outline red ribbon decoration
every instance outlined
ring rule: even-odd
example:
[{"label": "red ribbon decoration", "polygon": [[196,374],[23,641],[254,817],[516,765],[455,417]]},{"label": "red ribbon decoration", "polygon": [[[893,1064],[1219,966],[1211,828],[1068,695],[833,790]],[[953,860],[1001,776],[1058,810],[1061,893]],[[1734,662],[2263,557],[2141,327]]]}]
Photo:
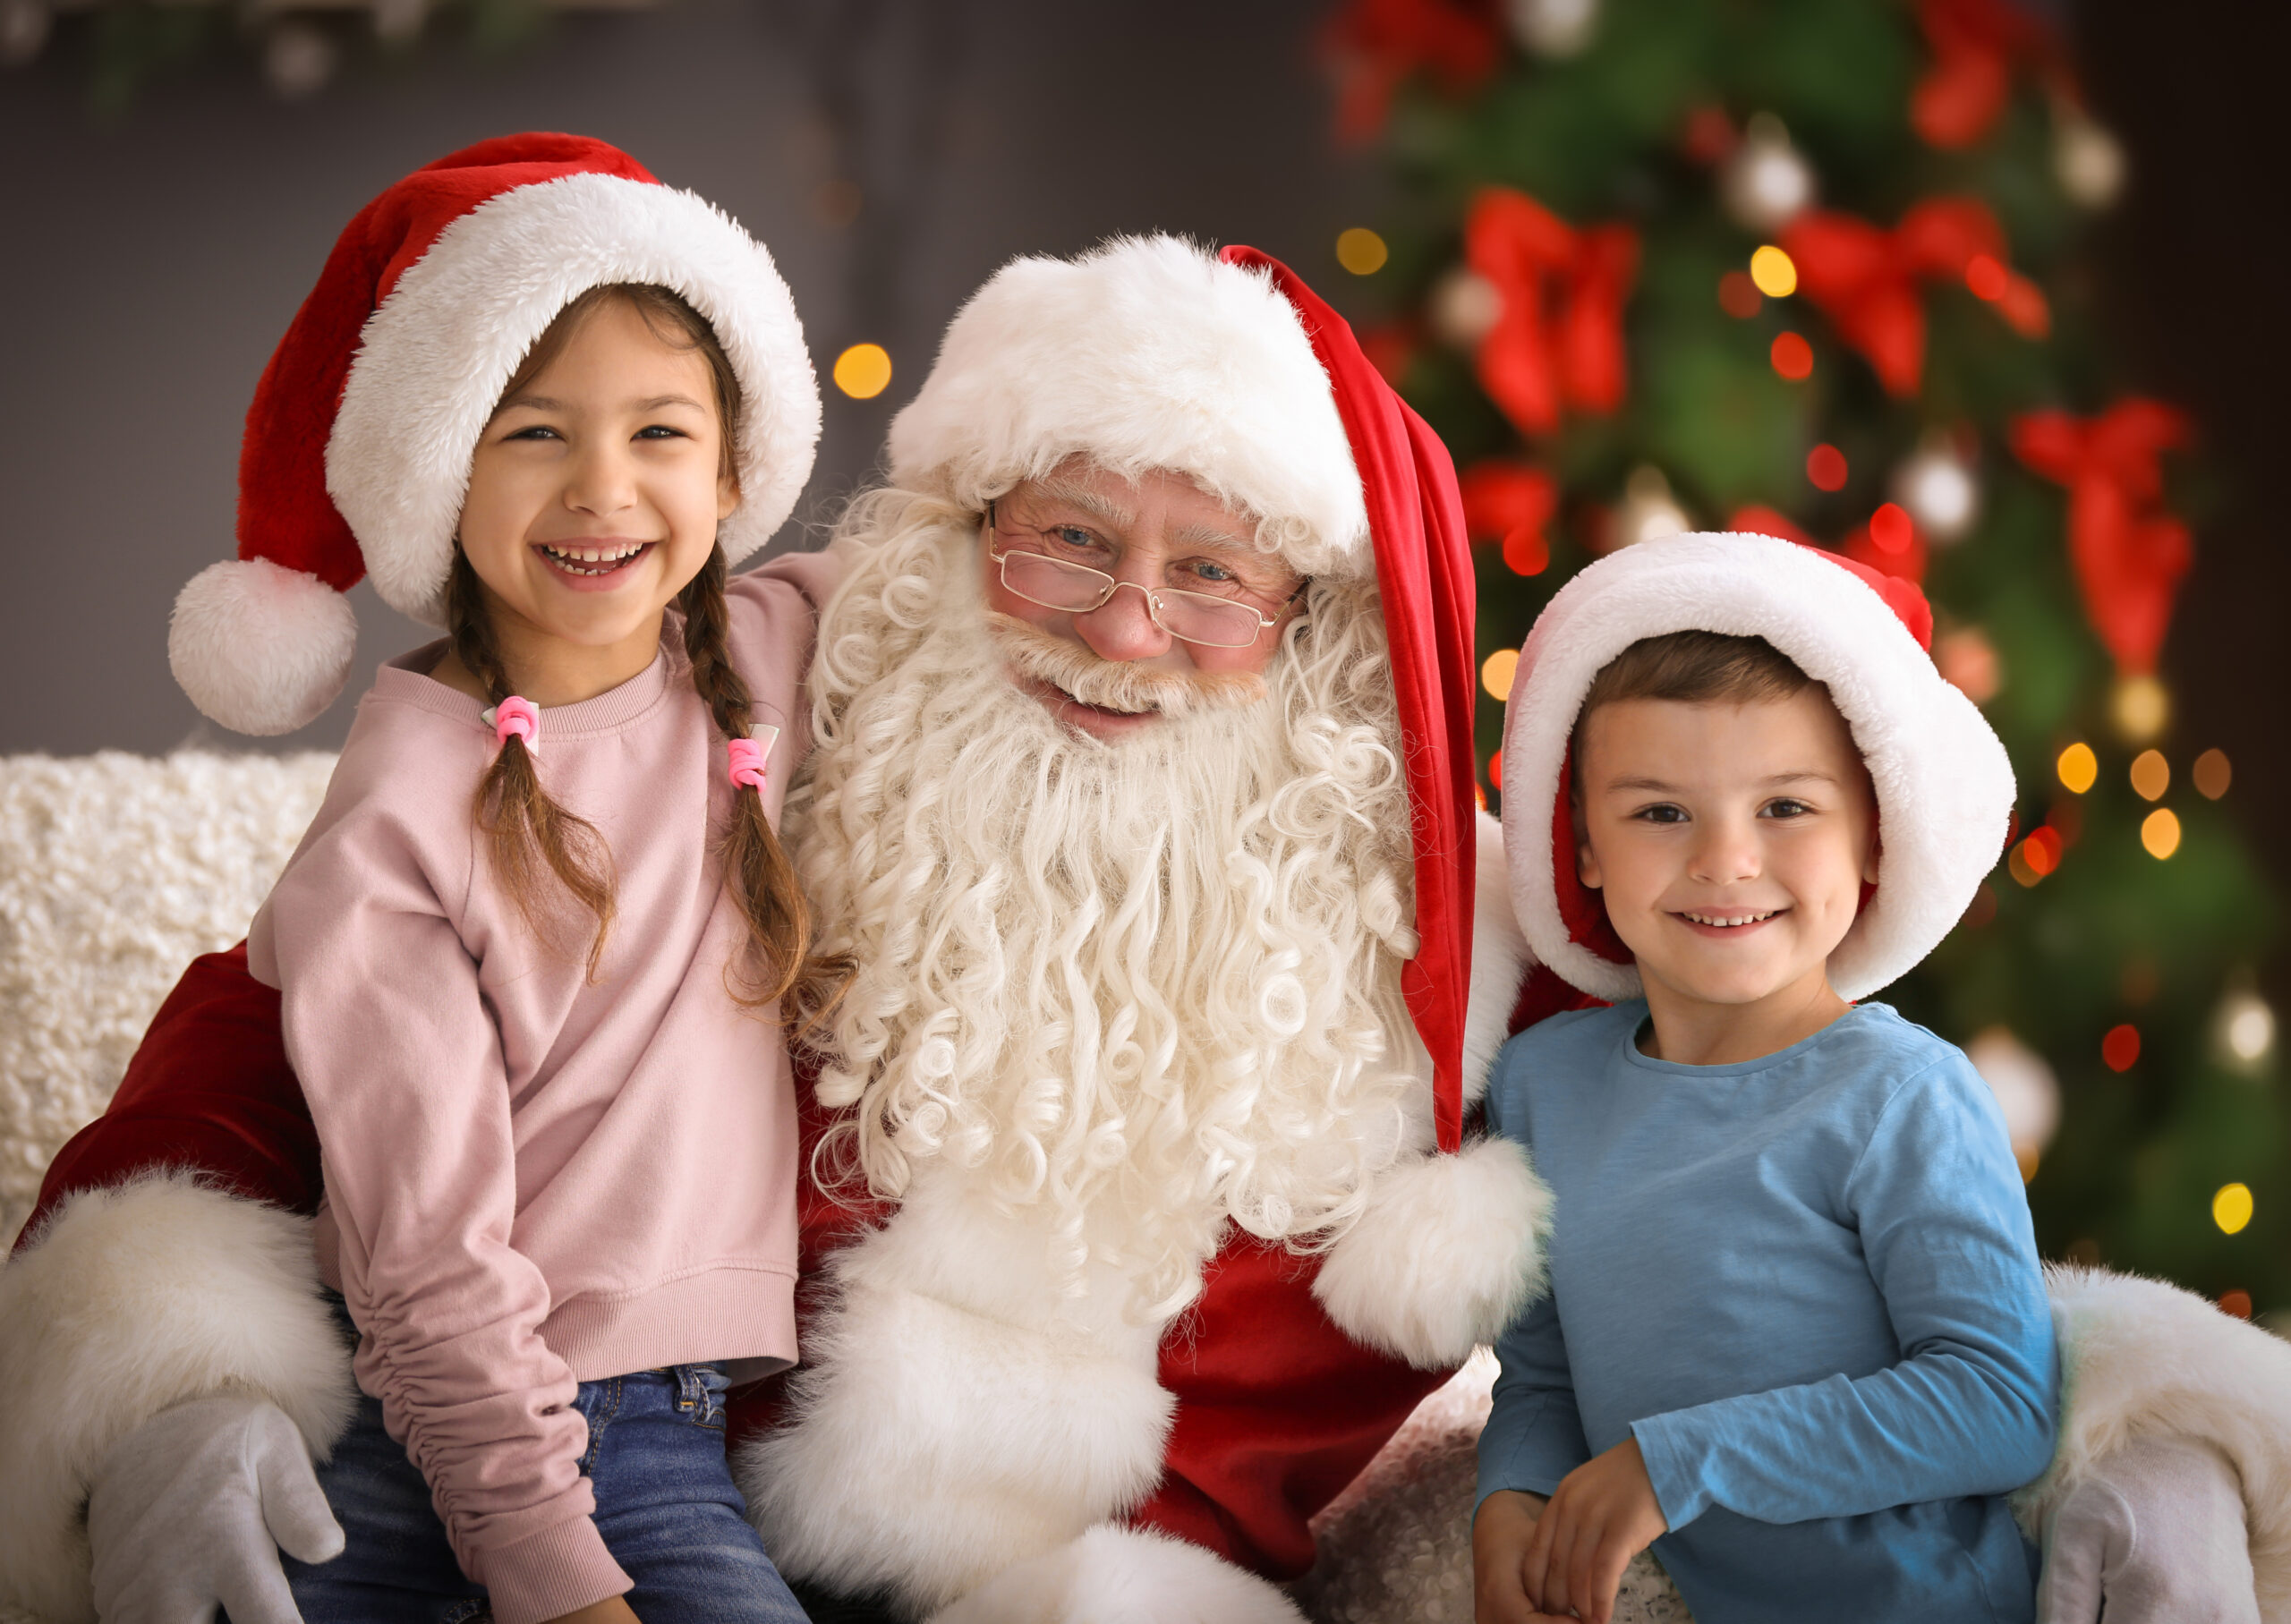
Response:
[{"label": "red ribbon decoration", "polygon": [[2027,468],[2068,488],[2068,550],[2091,624],[2124,676],[2153,673],[2168,626],[2177,585],[2193,561],[2188,525],[2163,510],[2160,454],[2188,443],[2193,429],[2185,413],[2151,399],[2131,397],[2087,420],[2054,409],[2028,413],[2014,420],[2009,431],[2010,447]]},{"label": "red ribbon decoration", "polygon": [[1933,64],[1912,91],[1909,120],[1921,139],[1941,150],[1961,150],[1975,145],[1991,130],[2009,98],[2013,67],[2021,61],[2041,64],[2057,79],[2065,77],[2052,35],[2039,20],[2001,0],[1921,0],[1918,20],[1934,55]]},{"label": "red ribbon decoration", "polygon": [[1526,194],[1510,188],[1482,189],[1471,207],[1465,226],[1466,260],[1471,270],[1493,284],[1502,299],[1501,315],[1479,344],[1477,370],[1484,391],[1524,435],[1548,434],[1557,428],[1563,404],[1599,415],[1621,405],[1628,387],[1621,314],[1636,279],[1640,245],[1635,230],[1621,223],[1574,229]]},{"label": "red ribbon decoration", "polygon": [[1500,540],[1505,564],[1520,575],[1539,574],[1549,564],[1548,542],[1543,531],[1558,507],[1560,490],[1555,478],[1544,468],[1493,457],[1476,463],[1460,475],[1460,492],[1467,531],[1474,540]]},{"label": "red ribbon decoration", "polygon": [[1382,133],[1394,92],[1413,72],[1428,69],[1449,95],[1463,95],[1478,89],[1495,69],[1502,54],[1502,33],[1485,5],[1454,0],[1354,0],[1329,23],[1324,47],[1337,81],[1336,126],[1339,140],[1358,146]]},{"label": "red ribbon decoration", "polygon": [[2048,327],[2048,310],[2036,285],[2007,268],[2006,235],[1987,206],[1973,198],[1929,199],[1912,207],[1891,233],[1852,216],[1833,211],[1807,211],[1784,228],[1780,244],[1797,268],[1799,291],[1828,318],[1842,340],[1869,361],[1887,391],[1899,398],[1913,395],[1921,386],[1927,323],[1916,285],[1920,279],[1962,279],[2025,336],[2040,336]]}]

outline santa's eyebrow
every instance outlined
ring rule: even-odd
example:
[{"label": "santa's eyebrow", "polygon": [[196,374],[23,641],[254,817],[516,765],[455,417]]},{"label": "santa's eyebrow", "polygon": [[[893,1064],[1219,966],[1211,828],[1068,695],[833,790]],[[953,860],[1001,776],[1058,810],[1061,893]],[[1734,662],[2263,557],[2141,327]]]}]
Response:
[{"label": "santa's eyebrow", "polygon": [[1206,547],[1230,550],[1237,554],[1247,556],[1256,552],[1247,539],[1223,528],[1210,524],[1196,523],[1176,526],[1170,533],[1169,540],[1174,547]]},{"label": "santa's eyebrow", "polygon": [[1111,528],[1126,530],[1136,523],[1136,514],[1099,493],[1067,480],[1052,478],[1041,481],[1041,489],[1047,498],[1077,508]]}]

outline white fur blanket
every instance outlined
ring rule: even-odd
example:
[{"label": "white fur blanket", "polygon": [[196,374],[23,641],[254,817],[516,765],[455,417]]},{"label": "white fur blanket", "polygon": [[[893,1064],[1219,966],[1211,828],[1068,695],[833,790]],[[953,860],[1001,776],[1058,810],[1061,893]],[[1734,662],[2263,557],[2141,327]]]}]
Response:
[{"label": "white fur blanket", "polygon": [[[12,1239],[33,1204],[47,1164],[72,1133],[102,1111],[153,1014],[190,959],[241,938],[320,802],[334,758],[319,752],[281,757],[185,752],[158,760],[106,752],[86,758],[0,757],[0,1243]],[[1299,1603],[1320,1624],[1468,1624],[1472,1616],[1468,1527],[1473,1489],[1472,1446],[1486,1412],[1494,1363],[1486,1355],[1427,1402],[1359,1480],[1317,1521],[1322,1563],[1297,1589]],[[1617,1624],[1671,1624],[1688,1616],[1660,1572],[1643,1556],[1627,1577]]]},{"label": "white fur blanket", "polygon": [[48,1161],[72,1134],[103,1110],[155,1010],[191,959],[238,940],[319,804],[334,759],[319,752],[277,757],[183,752],[158,760],[108,752],[85,758],[0,757],[0,1238],[12,1240],[31,1207]]}]

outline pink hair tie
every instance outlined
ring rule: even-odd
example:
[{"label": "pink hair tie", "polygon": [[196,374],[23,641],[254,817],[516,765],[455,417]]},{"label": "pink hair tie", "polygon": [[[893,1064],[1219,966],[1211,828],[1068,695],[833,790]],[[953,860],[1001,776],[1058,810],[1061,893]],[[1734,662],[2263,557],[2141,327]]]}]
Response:
[{"label": "pink hair tie", "polygon": [[762,794],[766,783],[766,760],[779,733],[777,727],[767,726],[756,730],[760,736],[730,739],[728,743],[729,780],[736,788],[753,788]]},{"label": "pink hair tie", "polygon": [[483,713],[482,720],[495,728],[498,745],[505,746],[512,735],[522,739],[528,752],[537,756],[540,718],[539,709],[524,697],[511,695]]}]

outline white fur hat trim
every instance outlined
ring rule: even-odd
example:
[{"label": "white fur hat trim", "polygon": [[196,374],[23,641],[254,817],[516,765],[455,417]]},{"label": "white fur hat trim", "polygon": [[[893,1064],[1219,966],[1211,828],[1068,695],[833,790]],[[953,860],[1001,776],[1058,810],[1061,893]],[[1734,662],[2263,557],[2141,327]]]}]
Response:
[{"label": "white fur hat trim", "polygon": [[1503,750],[1503,816],[1514,904],[1530,949],[1576,988],[1613,1001],[1639,995],[1637,969],[1605,960],[1571,940],[1560,914],[1552,867],[1553,817],[1563,763],[1583,699],[1597,672],[1635,641],[1689,629],[1763,638],[1826,687],[1861,749],[1877,792],[1882,850],[1878,890],[1829,962],[1832,987],[1849,1001],[1869,997],[1919,964],[1956,923],[2003,850],[2016,792],[2004,746],[1969,699],[1940,676],[1930,658],[1877,591],[1810,548],[1750,534],[1691,534],[1639,543],[1597,561],[1567,582],[1542,614],[1524,645],[1507,709]]},{"label": "white fur hat trim", "polygon": [[744,500],[719,533],[733,563],[757,550],[783,524],[809,475],[821,421],[819,390],[791,296],[767,251],[728,217],[691,192],[592,172],[519,187],[490,199],[447,227],[367,321],[327,448],[327,489],[358,540],[368,572],[384,600],[412,617],[442,625],[454,533],[466,493],[472,455],[504,388],[533,343],[567,303],[592,287],[617,283],[651,284],[674,289],[710,321],[743,387],[745,412],[735,459]]},{"label": "white fur hat trim", "polygon": [[1259,538],[1304,574],[1358,574],[1371,568],[1365,499],[1331,386],[1295,309],[1262,272],[1222,262],[1213,252],[1166,234],[1117,239],[1073,260],[1025,256],[1001,268],[965,305],[947,331],[937,361],[915,400],[894,419],[888,443],[892,480],[975,507],[1077,454],[1129,478],[1156,468],[1181,473],[1259,521]]}]

